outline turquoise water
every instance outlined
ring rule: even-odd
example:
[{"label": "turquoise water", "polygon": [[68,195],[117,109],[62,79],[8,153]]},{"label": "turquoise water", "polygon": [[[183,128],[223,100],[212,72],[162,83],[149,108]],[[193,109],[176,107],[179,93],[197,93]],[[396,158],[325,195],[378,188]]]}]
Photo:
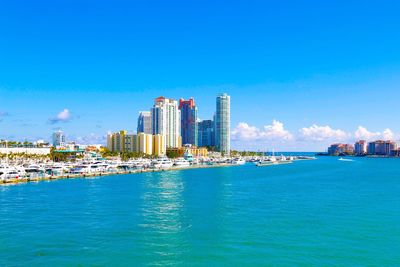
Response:
[{"label": "turquoise water", "polygon": [[0,266],[274,266],[400,266],[400,159],[380,159],[358,158],[353,162],[342,162],[335,158],[325,157],[315,161],[303,161],[288,165],[265,167],[245,166],[113,176],[90,179],[62,180],[0,187]]}]

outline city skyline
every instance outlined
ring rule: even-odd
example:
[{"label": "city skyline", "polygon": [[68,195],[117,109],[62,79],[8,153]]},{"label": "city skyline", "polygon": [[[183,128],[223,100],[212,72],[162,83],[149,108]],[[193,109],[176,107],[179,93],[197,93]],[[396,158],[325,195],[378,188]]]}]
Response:
[{"label": "city skyline", "polygon": [[400,126],[397,122],[400,112],[396,109],[400,96],[400,39],[397,33],[399,3],[369,5],[362,2],[321,4],[315,1],[300,4],[293,1],[278,3],[229,4],[213,3],[212,8],[190,7],[176,3],[160,3],[156,5],[124,3],[110,7],[100,3],[95,7],[77,8],[77,2],[66,5],[39,3],[25,3],[23,11],[17,3],[5,2],[1,4],[0,21],[4,26],[0,31],[6,42],[0,43],[0,139],[33,141],[39,139],[51,140],[52,132],[62,128],[68,138],[83,143],[105,143],[105,132],[123,129],[135,130],[138,111],[146,110],[156,96],[164,95],[177,99],[195,97],[199,119],[212,119],[214,110],[214,95],[226,91],[232,98],[231,123],[232,149],[303,151],[323,151],[333,142],[353,142],[359,139],[390,139],[399,140]]},{"label": "city skyline", "polygon": [[[326,146],[336,142],[351,143],[360,140],[372,141],[381,139],[399,141],[400,135],[392,130],[387,128],[382,131],[371,131],[363,126],[358,126],[354,132],[346,131],[339,129],[334,129],[327,125],[321,126],[314,124],[309,127],[300,128],[296,134],[286,129],[284,124],[277,120],[273,119],[270,125],[265,125],[263,129],[250,125],[245,122],[241,122],[231,128],[231,141],[234,145],[232,149],[246,150],[265,151],[279,150],[282,151],[325,151],[326,147],[322,147],[322,144]],[[67,126],[72,118],[71,113],[68,109],[64,109],[55,116],[51,117],[46,123],[52,125],[60,125],[57,127],[53,127],[47,138],[42,136],[38,138],[31,137],[27,137],[20,139],[14,139],[18,141],[25,140],[32,141],[41,140],[52,141],[52,137],[54,132],[61,130],[65,131],[63,126]],[[64,132],[69,141],[73,141],[84,144],[106,144],[107,140],[106,135],[101,133],[98,135],[92,134],[88,137],[77,137]],[[136,118],[131,118],[126,120],[133,122],[119,128],[126,129],[130,132],[137,133],[138,121],[143,111],[136,111]],[[293,145],[294,149],[281,149],[279,148],[292,145],[298,142],[303,142],[308,145],[316,142],[321,145],[321,149],[311,149],[306,144],[305,149],[297,149]],[[117,129],[109,129],[107,132],[120,131]],[[0,136],[0,139],[7,139],[14,140],[10,138]],[[175,98],[170,98],[177,104],[179,100],[175,100]],[[2,117],[9,117],[8,112]],[[238,145],[238,141],[246,146]],[[144,101],[150,103],[153,101]],[[147,114],[151,111],[145,111]],[[204,118],[204,120],[208,120],[209,118]],[[214,116],[210,117],[214,120]],[[130,127],[125,126],[130,124]]]}]

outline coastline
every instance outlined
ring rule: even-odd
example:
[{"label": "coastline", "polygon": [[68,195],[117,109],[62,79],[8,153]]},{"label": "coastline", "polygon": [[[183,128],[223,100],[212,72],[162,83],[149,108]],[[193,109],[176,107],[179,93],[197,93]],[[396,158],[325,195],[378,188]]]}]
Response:
[{"label": "coastline", "polygon": [[147,169],[135,170],[112,172],[100,172],[81,174],[69,174],[48,176],[31,178],[17,178],[11,179],[7,181],[0,181],[0,186],[8,186],[27,183],[34,182],[49,181],[65,179],[72,179],[89,178],[106,176],[115,175],[138,174],[143,173],[162,172],[167,171],[178,171],[195,169],[210,168],[228,167],[237,166],[241,166],[241,165],[226,163],[220,163],[222,164],[206,165],[197,165],[182,167],[161,168],[155,169]]}]

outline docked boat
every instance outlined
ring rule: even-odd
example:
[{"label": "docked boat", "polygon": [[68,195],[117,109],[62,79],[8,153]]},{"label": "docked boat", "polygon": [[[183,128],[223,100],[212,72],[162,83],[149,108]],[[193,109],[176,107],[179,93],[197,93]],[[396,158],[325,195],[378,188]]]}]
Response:
[{"label": "docked boat", "polygon": [[152,162],[152,167],[156,169],[164,169],[171,168],[173,166],[173,162],[170,159],[166,158],[161,158]]},{"label": "docked boat", "polygon": [[20,175],[18,171],[14,168],[3,168],[1,169],[0,170],[0,181],[6,182],[10,182],[13,180],[19,179],[20,177]]},{"label": "docked boat", "polygon": [[181,167],[190,166],[190,162],[187,160],[183,158],[179,158],[174,161],[174,166],[179,167]]},{"label": "docked boat", "polygon": [[273,156],[266,157],[261,159],[260,161],[256,163],[256,166],[267,166],[285,164],[289,164],[293,162],[289,157],[289,159],[282,155],[281,156],[279,159],[277,158],[273,155]]},{"label": "docked boat", "polygon": [[236,158],[232,160],[232,164],[237,165],[243,165],[247,162],[242,158]]},{"label": "docked boat", "polygon": [[78,165],[71,169],[70,172],[73,174],[86,174],[91,173],[91,165],[87,164],[80,164],[82,165]]},{"label": "docked boat", "polygon": [[46,169],[43,167],[37,164],[31,164],[25,167],[25,172],[28,177],[29,178],[33,178],[42,177],[46,176],[45,171],[46,173]]}]

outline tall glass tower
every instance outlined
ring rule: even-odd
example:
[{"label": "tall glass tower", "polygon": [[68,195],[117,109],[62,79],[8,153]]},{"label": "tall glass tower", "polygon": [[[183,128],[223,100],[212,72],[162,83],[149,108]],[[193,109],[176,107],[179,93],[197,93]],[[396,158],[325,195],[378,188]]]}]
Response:
[{"label": "tall glass tower", "polygon": [[198,139],[197,118],[198,114],[197,113],[197,108],[194,99],[190,98],[189,100],[180,99],[179,104],[179,108],[181,112],[181,129],[182,143],[183,145],[187,144],[191,144],[197,146],[198,144]]},{"label": "tall glass tower", "polygon": [[137,133],[142,133],[151,134],[151,112],[149,111],[141,111],[139,114],[137,126]]},{"label": "tall glass tower", "polygon": [[225,154],[226,155],[230,154],[230,95],[224,93],[217,96],[216,101],[215,127],[215,143],[217,150]]}]

